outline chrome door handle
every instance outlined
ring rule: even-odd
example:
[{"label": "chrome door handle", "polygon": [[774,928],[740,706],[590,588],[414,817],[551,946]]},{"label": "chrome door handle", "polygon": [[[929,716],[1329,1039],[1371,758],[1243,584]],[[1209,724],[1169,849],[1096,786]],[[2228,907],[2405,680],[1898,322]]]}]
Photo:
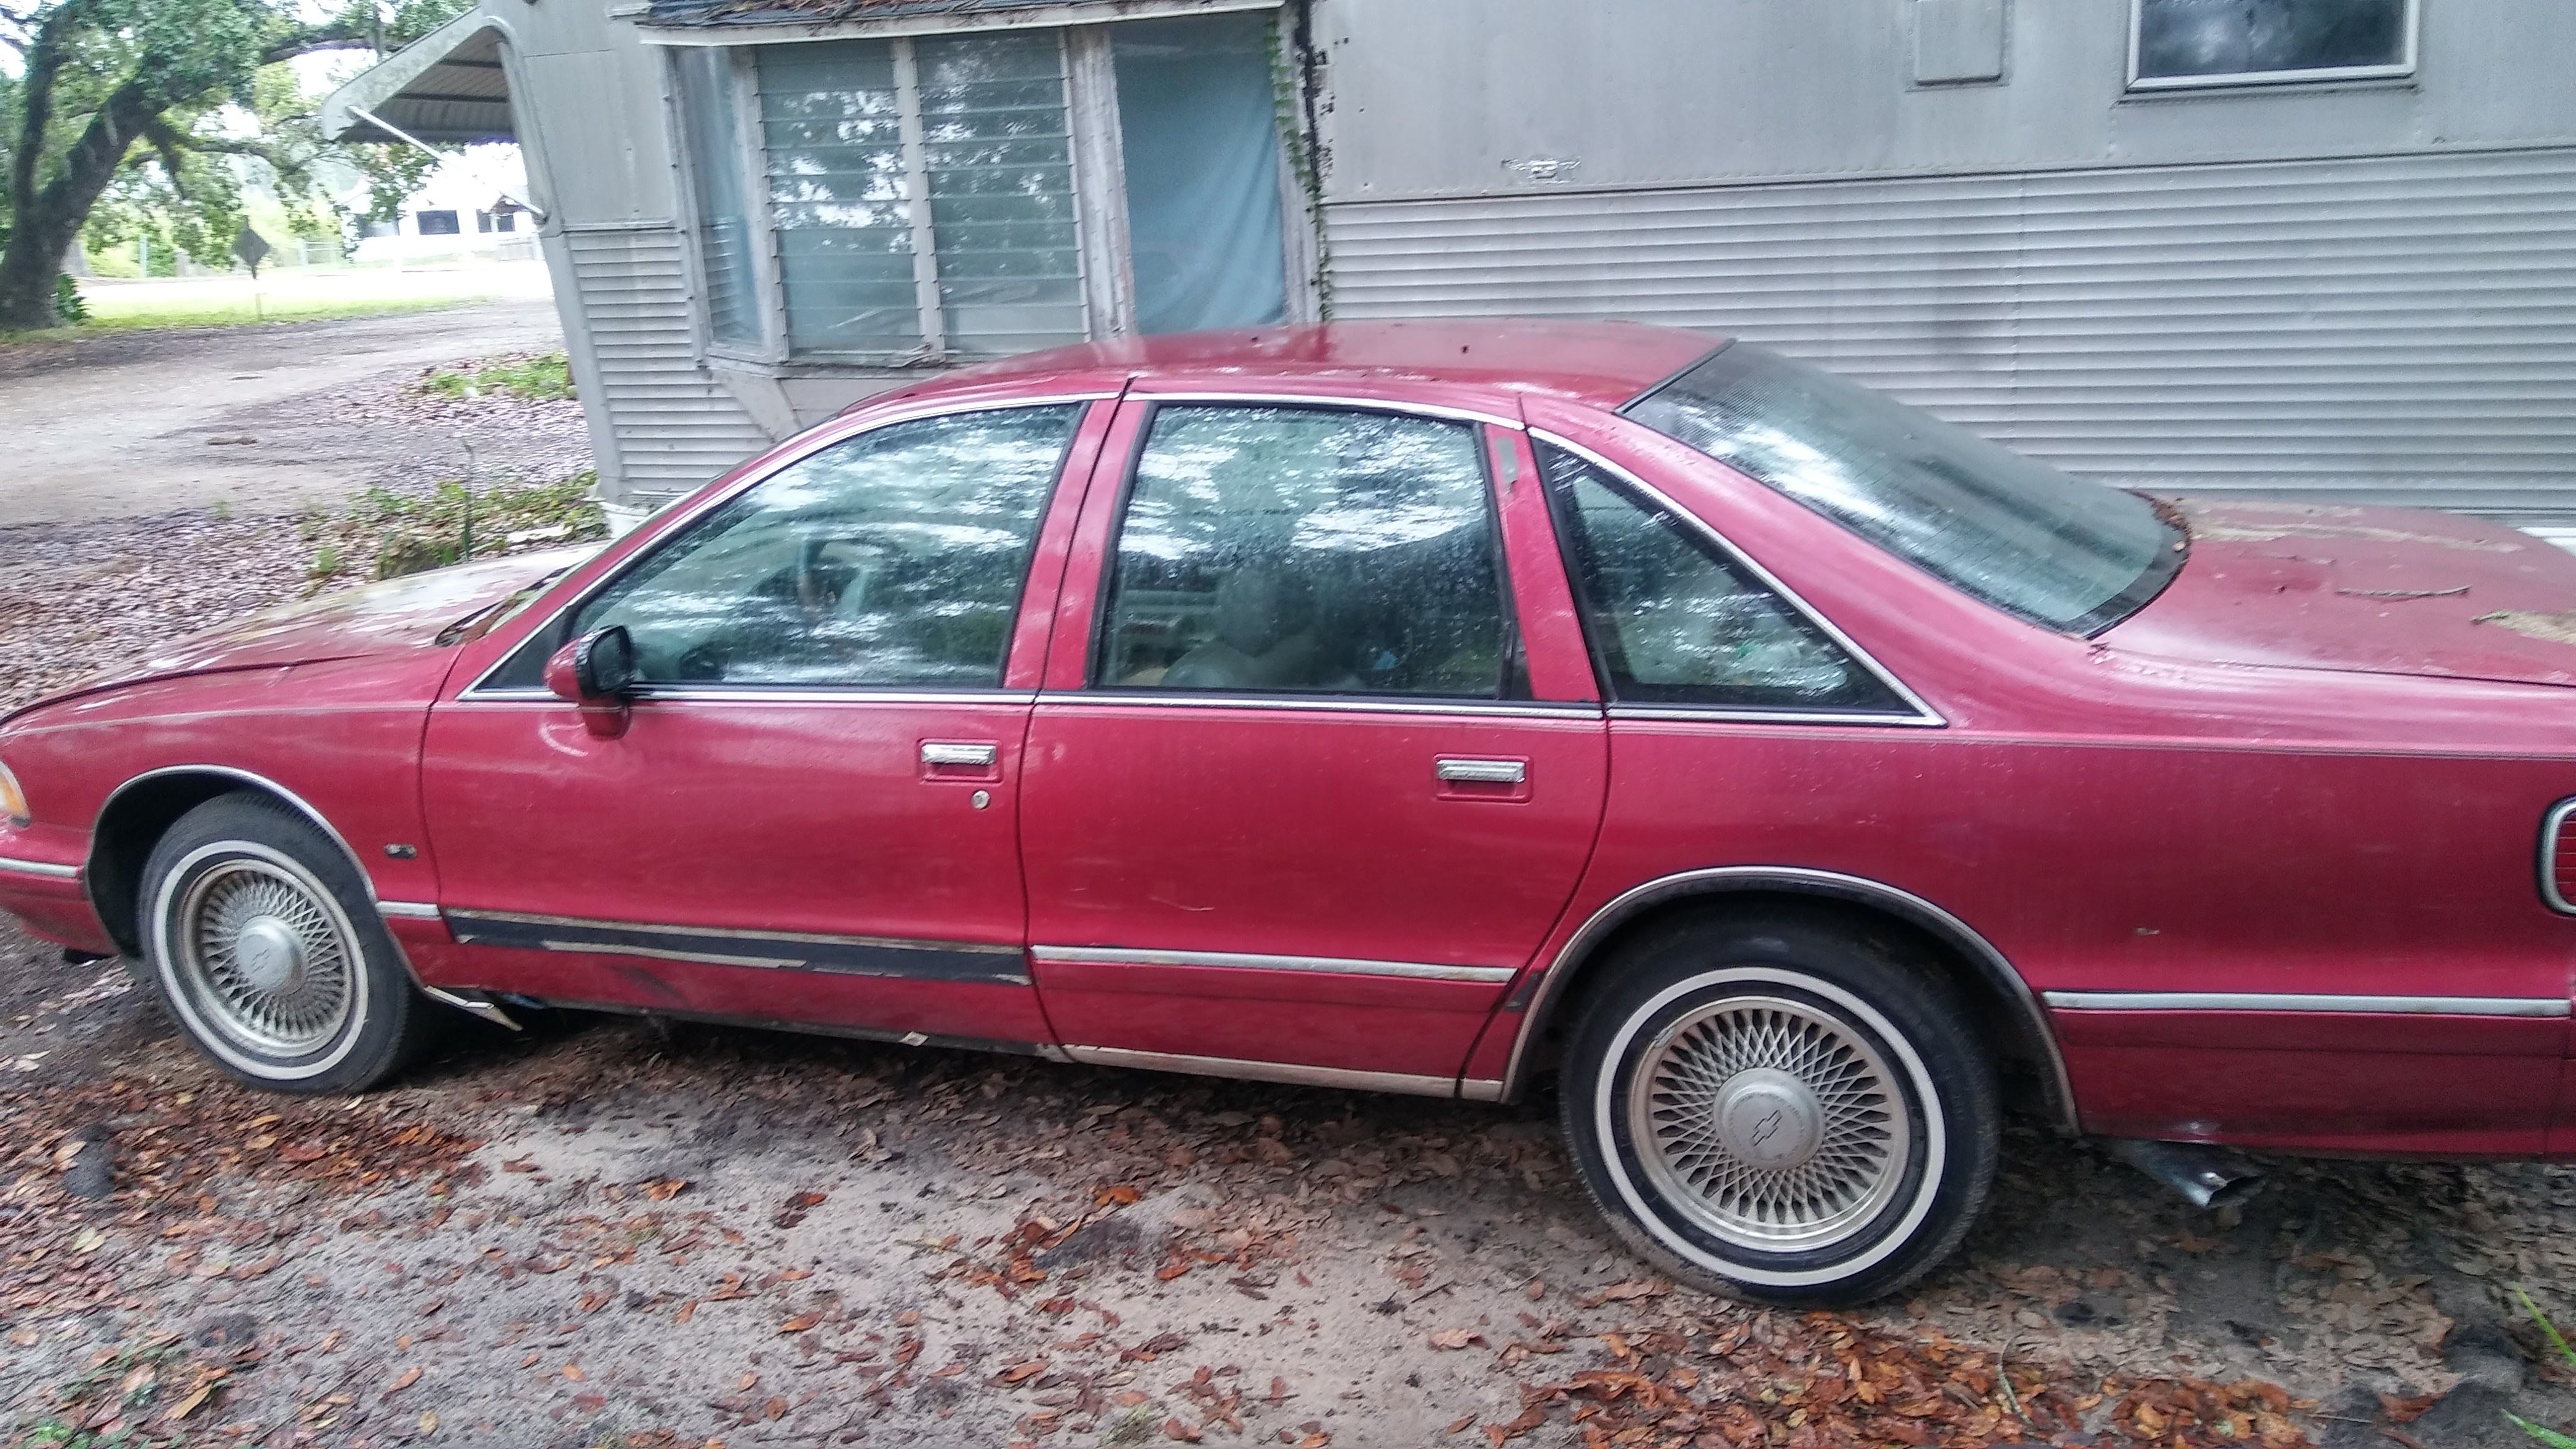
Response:
[{"label": "chrome door handle", "polygon": [[967,767],[990,768],[998,763],[998,747],[993,743],[924,742],[920,748],[920,760],[923,765],[934,767]]},{"label": "chrome door handle", "polygon": [[1518,785],[1526,782],[1528,768],[1522,761],[1458,758],[1441,758],[1436,761],[1436,778],[1444,782]]}]

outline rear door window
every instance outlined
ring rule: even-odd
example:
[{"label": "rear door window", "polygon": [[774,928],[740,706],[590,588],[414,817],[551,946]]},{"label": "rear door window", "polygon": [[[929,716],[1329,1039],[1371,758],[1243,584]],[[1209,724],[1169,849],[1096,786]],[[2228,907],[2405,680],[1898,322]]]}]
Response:
[{"label": "rear door window", "polygon": [[1735,709],[1915,714],[1883,680],[1691,525],[1625,489],[1605,471],[1566,450],[1540,444],[1537,452],[1598,665],[1613,698],[1621,702]]},{"label": "rear door window", "polygon": [[1490,488],[1475,427],[1464,423],[1328,407],[1169,404],[1157,407],[1135,467],[1119,533],[1095,670],[1100,687],[1217,693],[1403,695],[1496,700],[1518,690],[1513,631]]}]

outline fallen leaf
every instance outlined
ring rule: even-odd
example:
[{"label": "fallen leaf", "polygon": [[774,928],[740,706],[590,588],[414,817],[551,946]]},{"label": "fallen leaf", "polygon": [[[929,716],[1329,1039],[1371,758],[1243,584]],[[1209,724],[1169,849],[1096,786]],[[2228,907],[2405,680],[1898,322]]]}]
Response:
[{"label": "fallen leaf", "polygon": [[1484,1335],[1478,1330],[1471,1328],[1459,1328],[1432,1333],[1427,1341],[1435,1348],[1445,1350],[1461,1350],[1472,1344],[1484,1341]]},{"label": "fallen leaf", "polygon": [[674,1324],[684,1324],[690,1322],[699,1306],[698,1300],[692,1299],[683,1303],[675,1315]]},{"label": "fallen leaf", "polygon": [[1017,1385],[1042,1373],[1049,1367],[1045,1359],[1032,1359],[1008,1367],[999,1376],[999,1382],[1005,1385]]},{"label": "fallen leaf", "polygon": [[422,1378],[423,1370],[418,1365],[406,1369],[394,1379],[384,1392],[384,1397],[389,1397],[410,1387]]},{"label": "fallen leaf", "polygon": [[819,1315],[807,1313],[794,1316],[780,1324],[778,1332],[782,1334],[793,1334],[805,1332],[816,1326],[821,1320]]},{"label": "fallen leaf", "polygon": [[1475,1416],[1471,1414],[1456,1420],[1445,1427],[1443,1431],[1444,1435],[1455,1435],[1465,1430],[1473,1424]]},{"label": "fallen leaf", "polygon": [[440,1425],[439,1415],[434,1411],[424,1411],[419,1417],[417,1424],[419,1431],[424,1434],[435,1433]]},{"label": "fallen leaf", "polygon": [[2440,1400],[2441,1395],[2428,1395],[2409,1397],[2380,1393],[2379,1398],[2380,1404],[2390,1420],[2397,1424],[2409,1423],[2425,1414]]},{"label": "fallen leaf", "polygon": [[1202,1442],[1203,1436],[1200,1430],[1184,1423],[1176,1417],[1166,1420],[1161,1429],[1167,1439],[1183,1442],[1193,1443]]},{"label": "fallen leaf", "polygon": [[1119,1185],[1095,1187],[1091,1192],[1096,1206],[1120,1206],[1131,1205],[1140,1200],[1140,1191],[1133,1185]]},{"label": "fallen leaf", "polygon": [[684,1192],[691,1185],[685,1180],[673,1178],[647,1182],[644,1186],[645,1195],[652,1201],[668,1201]]}]

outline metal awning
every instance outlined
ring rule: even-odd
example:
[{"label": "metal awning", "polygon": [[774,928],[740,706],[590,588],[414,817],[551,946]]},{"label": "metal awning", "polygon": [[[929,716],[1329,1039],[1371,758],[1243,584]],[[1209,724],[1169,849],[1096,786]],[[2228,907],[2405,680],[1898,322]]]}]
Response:
[{"label": "metal awning", "polygon": [[647,0],[640,18],[646,37],[670,43],[707,42],[720,32],[747,27],[805,27],[795,38],[1073,25],[1279,7],[1284,0]]},{"label": "metal awning", "polygon": [[331,140],[391,142],[415,138],[434,143],[515,142],[509,90],[501,57],[502,33],[480,11],[470,11],[379,62],[331,94],[320,112],[324,134]]}]

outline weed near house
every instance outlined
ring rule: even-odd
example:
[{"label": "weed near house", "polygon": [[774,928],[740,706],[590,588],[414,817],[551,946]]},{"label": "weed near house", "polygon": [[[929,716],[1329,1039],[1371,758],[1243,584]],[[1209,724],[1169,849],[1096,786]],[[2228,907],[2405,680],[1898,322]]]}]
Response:
[{"label": "weed near house", "polygon": [[310,573],[318,588],[363,565],[382,580],[466,560],[607,537],[606,519],[595,497],[596,471],[586,471],[550,484],[504,482],[477,489],[457,480],[443,481],[427,496],[400,495],[380,488],[366,490],[338,516],[312,515],[305,520],[306,538],[316,546]]},{"label": "weed near house", "polygon": [[558,351],[523,359],[506,359],[469,370],[432,370],[422,383],[423,391],[439,397],[463,400],[493,395],[504,395],[532,401],[566,400],[576,396],[565,352]]}]

